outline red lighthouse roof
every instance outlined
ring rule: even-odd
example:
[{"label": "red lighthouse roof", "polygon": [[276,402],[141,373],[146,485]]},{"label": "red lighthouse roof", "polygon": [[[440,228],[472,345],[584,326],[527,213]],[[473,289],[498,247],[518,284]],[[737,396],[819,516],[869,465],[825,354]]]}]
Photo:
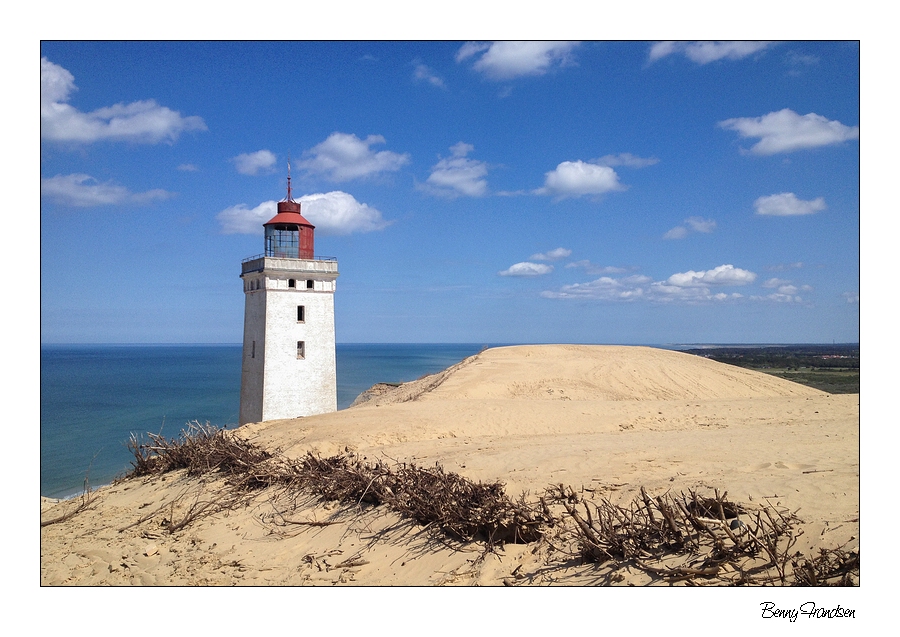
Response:
[{"label": "red lighthouse roof", "polygon": [[307,226],[314,229],[314,226],[300,214],[300,203],[291,201],[280,201],[278,204],[278,213],[271,219],[264,224],[265,226],[277,224],[289,224]]},{"label": "red lighthouse roof", "polygon": [[274,217],[264,224],[265,234],[266,256],[278,258],[303,259],[314,259],[314,226],[300,214],[301,204],[292,199],[291,190],[290,163],[288,166],[287,197],[277,204],[277,213]]},{"label": "red lighthouse roof", "polygon": [[285,199],[277,203],[277,214],[263,225],[266,226],[276,224],[290,224],[306,226],[313,228],[315,227],[301,215],[301,204],[292,199],[291,186],[290,168],[289,166],[287,181],[287,195]]}]

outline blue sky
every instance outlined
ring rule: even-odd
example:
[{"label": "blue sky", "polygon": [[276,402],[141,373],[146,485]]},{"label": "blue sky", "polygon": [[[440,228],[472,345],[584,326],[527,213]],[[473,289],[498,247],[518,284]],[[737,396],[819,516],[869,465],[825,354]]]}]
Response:
[{"label": "blue sky", "polygon": [[291,161],[294,193],[316,230],[316,254],[338,257],[340,273],[335,299],[337,342],[463,342],[730,343],[859,341],[860,235],[860,57],[856,42],[42,42],[41,56],[41,342],[239,343],[244,311],[239,262],[263,251],[262,226],[285,193],[286,164]]}]

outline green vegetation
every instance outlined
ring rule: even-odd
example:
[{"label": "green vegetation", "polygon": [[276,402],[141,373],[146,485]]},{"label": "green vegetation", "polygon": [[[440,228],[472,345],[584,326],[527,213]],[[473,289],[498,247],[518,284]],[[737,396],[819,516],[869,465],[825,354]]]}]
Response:
[{"label": "green vegetation", "polygon": [[860,344],[842,344],[838,345],[807,345],[740,347],[727,347],[692,349],[684,351],[717,361],[763,372],[834,394],[859,393]]}]

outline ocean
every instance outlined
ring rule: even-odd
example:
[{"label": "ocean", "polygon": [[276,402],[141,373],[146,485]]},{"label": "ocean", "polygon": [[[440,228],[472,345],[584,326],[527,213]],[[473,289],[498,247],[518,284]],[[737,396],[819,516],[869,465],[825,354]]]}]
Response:
[{"label": "ocean", "polygon": [[[227,428],[237,427],[239,406],[241,345],[41,345],[40,452],[40,492],[43,496],[59,498],[80,494],[87,484],[92,488],[106,484],[130,470],[132,457],[125,445],[133,433],[141,437],[150,432],[175,438],[189,422],[197,421]],[[338,410],[347,408],[359,394],[378,382],[405,382],[440,371],[483,349],[487,344],[337,344],[336,349]]]}]

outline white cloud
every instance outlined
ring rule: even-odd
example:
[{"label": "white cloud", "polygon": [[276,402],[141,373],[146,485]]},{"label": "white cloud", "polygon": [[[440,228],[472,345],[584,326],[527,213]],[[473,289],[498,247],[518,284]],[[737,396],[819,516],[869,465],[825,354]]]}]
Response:
[{"label": "white cloud", "polygon": [[365,233],[384,229],[393,222],[383,219],[381,212],[376,209],[358,201],[350,194],[340,191],[305,195],[299,199],[302,205],[303,215],[316,227],[316,231],[326,235],[345,235],[353,233]]},{"label": "white cloud", "polygon": [[537,253],[528,258],[532,260],[543,261],[554,261],[571,256],[572,250],[560,247],[544,253]]},{"label": "white cloud", "polygon": [[471,41],[463,44],[457,52],[455,59],[457,63],[461,62],[482,52],[488,50],[491,46],[491,42],[479,42]]},{"label": "white cloud", "polygon": [[792,216],[812,214],[826,209],[825,199],[821,197],[811,200],[799,200],[794,193],[781,193],[778,194],[760,197],[754,203],[756,214],[774,216]]},{"label": "white cloud", "polygon": [[190,163],[186,163],[178,166],[177,169],[180,171],[190,172],[194,172],[199,171],[199,167],[197,165]]},{"label": "white cloud", "polygon": [[720,127],[738,132],[741,137],[761,139],[749,151],[755,154],[766,155],[791,152],[803,149],[837,144],[845,141],[859,138],[859,126],[846,126],[835,120],[829,120],[812,112],[802,116],[786,108],[757,118],[733,118],[718,122]]},{"label": "white cloud", "polygon": [[617,279],[605,276],[590,282],[581,284],[571,284],[562,286],[559,291],[545,291],[540,295],[546,298],[562,299],[567,298],[586,298],[602,300],[634,301],[645,297],[646,291],[645,285],[652,281],[649,277],[634,274],[634,276]]},{"label": "white cloud", "polygon": [[790,68],[788,72],[791,75],[800,75],[802,71],[809,67],[819,64],[820,58],[816,56],[802,54],[795,51],[789,51],[786,57],[787,64]]},{"label": "white cloud", "polygon": [[623,166],[633,168],[641,168],[657,164],[660,160],[654,157],[644,158],[627,153],[614,154],[609,154],[594,160],[592,163],[605,166]]},{"label": "white cloud", "polygon": [[51,178],[41,178],[41,195],[58,204],[80,207],[90,207],[108,205],[131,204],[146,204],[156,200],[163,200],[175,195],[160,188],[139,193],[132,193],[125,187],[110,181],[103,183],[86,174],[71,174],[69,175],[58,175]]},{"label": "white cloud", "polygon": [[221,211],[215,216],[221,225],[221,233],[226,234],[263,234],[263,224],[277,214],[277,202],[271,200],[264,202],[253,208],[248,208],[247,204],[237,204]]},{"label": "white cloud", "polygon": [[601,274],[621,274],[629,271],[625,268],[610,266],[600,266],[588,260],[580,260],[566,264],[565,268],[578,268],[582,269],[588,274],[594,275]]},{"label": "white cloud", "polygon": [[[352,195],[341,191],[305,195],[299,198],[301,205],[301,214],[315,226],[317,235],[345,235],[353,233],[365,233],[383,229],[392,223],[383,219],[380,211],[356,200]],[[277,201],[266,201],[253,208],[249,208],[246,204],[239,204],[222,210],[216,217],[221,225],[223,234],[263,234],[263,224],[277,214]]]},{"label": "white cloud", "polygon": [[237,171],[241,174],[253,176],[265,172],[272,172],[272,169],[277,159],[275,154],[268,150],[263,149],[252,153],[246,153],[235,156],[231,160],[235,165]]},{"label": "white cloud", "polygon": [[655,43],[651,47],[649,53],[649,63],[673,54],[680,54],[701,65],[724,59],[735,60],[740,59],[764,50],[774,43],[761,41],[712,41],[682,42],[664,41]]},{"label": "white cloud", "polygon": [[41,57],[41,104],[51,104],[68,101],[70,94],[77,89],[74,82],[74,76],[66,69],[49,61],[46,57]]},{"label": "white cloud", "polygon": [[409,155],[387,151],[373,152],[369,147],[375,144],[385,144],[385,137],[378,135],[370,135],[363,141],[353,134],[334,132],[328,138],[305,153],[306,157],[299,165],[311,173],[321,175],[332,181],[338,182],[371,176],[383,172],[396,171],[409,161]]},{"label": "white cloud", "polygon": [[702,218],[703,217],[694,216],[683,220],[687,227],[683,226],[678,226],[673,228],[664,234],[663,239],[682,239],[692,232],[707,233],[713,232],[717,225],[715,221]]},{"label": "white cloud", "polygon": [[549,265],[529,262],[521,262],[513,265],[507,269],[498,273],[501,276],[524,277],[532,277],[546,275],[553,271],[553,266]]},{"label": "white cloud", "polygon": [[475,197],[484,195],[487,191],[487,183],[484,178],[488,172],[488,168],[485,162],[467,158],[468,154],[475,149],[472,145],[460,142],[450,148],[452,157],[441,159],[436,165],[432,167],[432,171],[425,184],[418,188],[436,195],[454,197],[461,195],[471,196]]},{"label": "white cloud", "polygon": [[589,195],[598,195],[608,192],[622,190],[626,188],[620,184],[617,173],[611,167],[579,161],[566,161],[559,164],[555,170],[545,173],[545,183],[543,187],[534,191],[535,194],[548,194],[563,197]]},{"label": "white cloud", "polygon": [[860,302],[860,296],[858,292],[845,292],[841,295],[846,299],[847,303],[851,304]]},{"label": "white cloud", "polygon": [[779,302],[795,302],[799,303],[804,300],[797,294],[802,291],[807,292],[813,289],[810,285],[795,285],[791,281],[777,278],[771,278],[762,283],[762,287],[776,291],[764,297],[751,297],[758,300],[765,300]]},{"label": "white cloud", "polygon": [[692,216],[684,220],[689,227],[696,232],[705,233],[711,233],[715,229],[717,225],[715,221],[696,216]]},{"label": "white cloud", "polygon": [[669,285],[680,287],[695,287],[713,285],[743,285],[754,282],[757,275],[749,271],[737,268],[729,264],[725,264],[708,271],[695,271],[691,270],[686,272],[673,274],[666,280]]},{"label": "white cloud", "polygon": [[458,51],[455,58],[457,63],[467,59],[489,49],[491,45],[489,42],[465,42]]},{"label": "white cloud", "polygon": [[544,291],[542,297],[555,299],[580,298],[614,301],[630,301],[643,300],[660,303],[683,303],[720,302],[745,298],[742,294],[734,292],[713,292],[709,286],[735,286],[750,283],[755,279],[756,275],[748,271],[735,268],[730,265],[724,265],[709,271],[680,273],[672,275],[665,281],[655,281],[646,275],[631,275],[618,278],[610,276],[604,276],[587,283],[579,283],[562,286],[558,291]]},{"label": "white cloud", "polygon": [[493,80],[507,80],[525,76],[542,75],[548,72],[551,68],[564,66],[572,63],[572,51],[578,46],[578,42],[524,41],[502,41],[493,43],[477,42],[467,42],[459,50],[456,56],[457,63],[472,58],[477,58],[473,64],[473,68]]},{"label": "white cloud", "polygon": [[440,88],[445,88],[445,84],[442,78],[438,76],[426,65],[417,61],[414,65],[414,69],[413,78],[417,81],[423,81]]},{"label": "white cloud", "polygon": [[672,285],[666,282],[655,282],[649,287],[647,296],[651,300],[664,303],[674,303],[683,302],[687,303],[706,302],[719,302],[740,299],[744,296],[738,293],[712,292],[708,286],[685,287],[677,285]]},{"label": "white cloud", "polygon": [[[791,285],[782,285],[774,292],[765,296],[750,296],[751,300],[758,301],[765,301],[781,303],[802,303],[804,299],[796,294],[801,289]],[[803,286],[803,289],[810,290],[810,286]]]},{"label": "white cloud", "polygon": [[50,141],[84,143],[103,141],[124,141],[142,143],[174,142],[182,132],[196,130],[208,130],[203,119],[197,116],[184,117],[178,112],[157,104],[155,100],[138,101],[127,104],[121,103],[84,113],[67,103],[73,91],[77,90],[73,75],[67,70],[41,57],[41,138]]},{"label": "white cloud", "polygon": [[666,232],[663,236],[664,239],[671,240],[683,239],[689,234],[688,229],[682,226],[676,226]]}]

